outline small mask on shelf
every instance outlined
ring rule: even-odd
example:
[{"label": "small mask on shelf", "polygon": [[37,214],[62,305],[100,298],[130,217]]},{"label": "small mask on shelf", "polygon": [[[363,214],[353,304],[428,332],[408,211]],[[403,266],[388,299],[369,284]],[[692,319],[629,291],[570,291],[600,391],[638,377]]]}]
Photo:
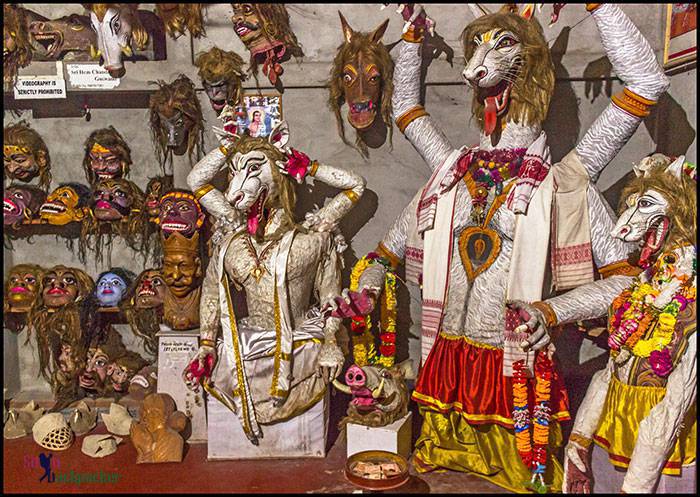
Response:
[{"label": "small mask on shelf", "polygon": [[124,297],[127,289],[131,284],[135,276],[133,272],[120,267],[114,267],[102,273],[98,276],[95,292],[95,296],[101,308],[117,307]]},{"label": "small mask on shelf", "polygon": [[46,192],[35,186],[12,184],[5,190],[4,197],[4,209],[3,224],[6,226],[17,226],[23,222],[32,220],[39,212],[39,210],[46,200],[47,197]]},{"label": "small mask on shelf", "polygon": [[147,185],[145,193],[146,197],[145,204],[149,222],[157,222],[160,209],[160,201],[163,195],[167,193],[173,189],[173,176],[157,176],[150,179]]},{"label": "small mask on shelf", "polygon": [[4,128],[4,170],[7,178],[27,183],[39,177],[39,188],[47,191],[51,180],[51,162],[48,149],[42,137],[23,120]]},{"label": "small mask on shelf", "polygon": [[90,215],[89,202],[91,197],[90,190],[87,186],[79,183],[62,183],[52,192],[47,197],[46,201],[41,207],[39,211],[40,219],[52,225],[65,225],[72,222],[82,222],[86,217]]},{"label": "small mask on shelf", "polygon": [[4,310],[7,312],[25,312],[29,311],[39,295],[40,287],[44,271],[42,267],[32,264],[19,264],[10,269],[8,278],[5,282],[4,295]]},{"label": "small mask on shelf", "polygon": [[83,165],[87,180],[91,184],[101,180],[121,178],[128,176],[132,162],[130,148],[123,138],[113,126],[93,131],[86,141]]}]

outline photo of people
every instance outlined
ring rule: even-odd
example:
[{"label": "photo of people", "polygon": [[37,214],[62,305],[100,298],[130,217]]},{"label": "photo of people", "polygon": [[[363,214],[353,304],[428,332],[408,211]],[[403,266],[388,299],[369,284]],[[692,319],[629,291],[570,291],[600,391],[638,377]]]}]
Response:
[{"label": "photo of people", "polygon": [[282,107],[280,95],[265,95],[255,94],[253,95],[243,95],[243,101],[244,105],[237,108],[237,121],[238,133],[246,132],[254,137],[267,137],[271,131],[282,119]]}]

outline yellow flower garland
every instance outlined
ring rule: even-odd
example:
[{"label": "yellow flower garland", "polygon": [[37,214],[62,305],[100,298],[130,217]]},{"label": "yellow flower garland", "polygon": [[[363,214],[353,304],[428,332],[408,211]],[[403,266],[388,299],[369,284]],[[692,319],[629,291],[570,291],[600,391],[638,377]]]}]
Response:
[{"label": "yellow flower garland", "polygon": [[[377,364],[387,368],[393,366],[395,358],[395,346],[393,347],[394,353],[387,355],[381,354],[377,356],[372,329],[372,320],[369,314],[364,317],[364,331],[359,335],[354,333],[352,337],[353,343],[353,355],[355,363],[361,367],[366,365]],[[396,276],[391,270],[387,270],[385,277],[384,291],[381,298],[380,317],[380,332],[395,335],[396,331],[397,304],[396,297]],[[349,290],[357,292],[359,289],[359,279],[364,272],[371,264],[380,263],[365,256],[356,263],[351,273]],[[395,343],[382,342],[382,345],[395,345]]]}]

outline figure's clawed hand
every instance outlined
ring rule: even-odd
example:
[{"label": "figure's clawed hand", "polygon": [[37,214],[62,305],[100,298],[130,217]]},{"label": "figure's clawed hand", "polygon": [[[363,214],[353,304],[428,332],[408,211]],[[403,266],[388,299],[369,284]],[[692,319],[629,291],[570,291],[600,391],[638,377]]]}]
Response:
[{"label": "figure's clawed hand", "polygon": [[205,379],[209,379],[216,363],[217,357],[215,348],[202,345],[199,349],[194,357],[183,371],[182,377],[187,387],[195,392],[199,392],[199,386]]},{"label": "figure's clawed hand", "polygon": [[517,311],[520,318],[524,323],[515,328],[515,333],[528,333],[529,335],[520,345],[524,351],[532,350],[536,351],[548,345],[551,340],[545,317],[541,311],[534,306],[523,301],[516,300],[506,303],[510,308]]},{"label": "figure's clawed hand", "polygon": [[344,364],[345,358],[339,346],[335,343],[325,343],[321,348],[319,352],[316,375],[322,377],[325,383],[328,384],[337,377],[340,373]]},{"label": "figure's clawed hand", "polygon": [[345,288],[340,296],[334,297],[333,301],[328,304],[324,310],[324,314],[339,318],[349,318],[357,316],[363,316],[369,314],[374,308],[376,300],[376,296],[374,292],[368,288],[364,288],[359,292],[351,291]]},{"label": "figure's clawed hand", "polygon": [[564,474],[563,493],[572,494],[591,494],[591,481],[592,475],[590,467],[590,451],[575,442],[569,442],[565,449]]}]

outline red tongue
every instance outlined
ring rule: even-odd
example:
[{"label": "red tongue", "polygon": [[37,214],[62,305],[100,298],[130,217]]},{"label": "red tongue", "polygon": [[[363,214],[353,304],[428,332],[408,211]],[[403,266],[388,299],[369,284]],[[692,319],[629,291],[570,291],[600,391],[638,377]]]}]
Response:
[{"label": "red tongue", "polygon": [[262,203],[259,198],[253,205],[248,213],[247,226],[248,230],[251,235],[255,235],[257,231],[259,223],[259,219],[260,207]]},{"label": "red tongue", "polygon": [[484,131],[487,136],[491,135],[495,129],[497,120],[497,96],[491,96],[485,98],[484,121]]}]

